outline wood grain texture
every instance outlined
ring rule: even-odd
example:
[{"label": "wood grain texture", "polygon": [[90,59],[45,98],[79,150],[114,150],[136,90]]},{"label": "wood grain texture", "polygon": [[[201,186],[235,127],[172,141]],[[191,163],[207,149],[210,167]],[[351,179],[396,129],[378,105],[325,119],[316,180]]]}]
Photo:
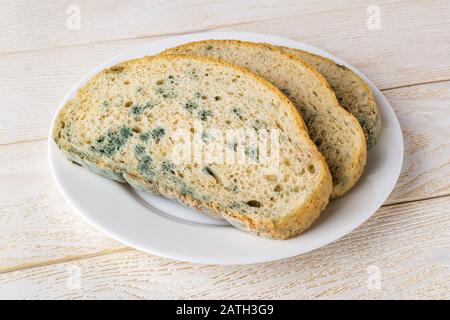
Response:
[{"label": "wood grain texture", "polygon": [[[32,5],[11,0],[3,4],[0,16],[0,52],[11,52],[137,38],[145,38],[212,30],[239,30],[280,35],[307,42],[334,53],[366,71],[382,88],[417,83],[448,79],[450,67],[447,55],[450,45],[447,40],[450,27],[450,5],[448,1],[431,0],[377,1],[381,14],[381,29],[369,30],[366,23],[369,16],[366,8],[374,2],[349,0],[332,2],[311,0],[295,1],[290,0],[208,1],[195,0],[171,1],[94,1],[82,0],[75,3],[67,0],[55,2],[46,0],[34,1]],[[78,5],[81,19],[80,29],[69,29],[66,24],[71,15],[67,13],[68,6]],[[354,44],[358,42],[358,50],[354,50]]]},{"label": "wood grain texture", "polygon": [[77,215],[58,192],[55,184],[50,175],[48,164],[46,140],[17,144],[0,147],[0,272],[7,270],[11,267],[23,266],[58,259],[69,259],[76,256],[123,248],[123,245],[105,236],[91,227]]},{"label": "wood grain texture", "polygon": [[402,129],[405,150],[404,159],[401,175],[397,184],[387,203],[395,203],[445,195],[450,194],[450,88],[450,82],[443,82],[402,88],[385,91],[384,93],[394,108]]},{"label": "wood grain texture", "polygon": [[[87,225],[69,206],[58,192],[50,175],[47,156],[47,140],[39,140],[30,142],[0,146],[0,273],[61,259],[72,259],[77,256],[94,255],[117,250],[122,250],[124,246],[104,236]],[[450,145],[448,139],[450,129],[448,123],[450,112],[448,105],[450,94],[450,82],[445,82],[411,87],[386,91],[386,95],[393,105],[401,123],[405,140],[405,155],[402,173],[395,189],[386,203],[391,204],[446,195],[450,195]]]},{"label": "wood grain texture", "polygon": [[125,43],[120,42],[79,47],[69,47],[31,52],[26,52],[15,54],[8,54],[0,56],[0,72],[7,77],[0,77],[0,97],[1,101],[0,123],[0,144],[4,144],[46,138],[52,118],[60,102],[73,85],[94,67],[128,49],[145,42],[132,40]]},{"label": "wood grain texture", "polygon": [[[191,298],[195,299],[258,298],[268,299],[327,298],[450,298],[450,218],[448,214],[450,207],[450,196],[425,201],[384,207],[365,224],[346,237],[330,245],[298,257],[270,263],[242,266],[220,266],[200,265],[173,261],[145,254],[134,250],[126,252],[19,271],[0,275],[0,298],[35,298],[66,299],[107,298],[136,299]],[[376,268],[380,271],[380,289],[368,286],[370,271]],[[80,274],[79,283],[73,278]]]},{"label": "wood grain texture", "polygon": [[[441,0],[326,1],[254,0],[205,0],[63,1],[39,0],[31,2],[4,0],[0,2],[0,195],[0,298],[214,298],[450,298],[450,126],[450,60],[447,55],[450,50],[450,2]],[[110,239],[91,227],[73,211],[58,192],[49,173],[46,142],[51,119],[61,99],[82,76],[102,62],[134,47],[171,35],[204,31],[245,31],[278,35],[309,43],[337,55],[365,73],[385,94],[393,106],[400,121],[405,141],[405,159],[399,182],[384,206],[372,218],[346,237],[330,245],[298,257],[270,263],[246,266],[211,266],[177,262],[141,253]],[[369,30],[366,26],[367,6],[377,4],[381,11],[381,29]],[[81,29],[74,30],[67,27],[69,5],[77,5],[81,11]],[[380,268],[382,288],[373,291],[367,287],[369,266]],[[81,273],[81,288],[70,286],[78,269]]]},{"label": "wood grain texture", "polygon": [[[450,43],[447,38],[450,31],[450,1],[390,1],[380,2],[381,16],[381,30],[370,30],[365,26],[368,16],[366,12],[367,4],[360,1],[344,1],[337,5],[322,1],[289,1],[285,2],[237,1],[202,2],[198,1],[142,2],[137,0],[132,6],[120,1],[113,2],[81,1],[77,2],[82,11],[82,26],[80,30],[69,30],[66,26],[66,9],[71,2],[35,2],[31,5],[15,1],[7,1],[0,14],[0,53],[0,74],[7,75],[0,78],[0,98],[4,107],[0,115],[0,144],[37,139],[46,136],[50,120],[59,103],[71,87],[85,74],[99,64],[118,54],[159,38],[163,34],[173,34],[207,30],[247,31],[274,34],[306,42],[334,53],[361,70],[382,89],[414,84],[450,79]],[[333,23],[317,23],[317,21],[328,21]],[[353,46],[358,42],[358,50]]]}]

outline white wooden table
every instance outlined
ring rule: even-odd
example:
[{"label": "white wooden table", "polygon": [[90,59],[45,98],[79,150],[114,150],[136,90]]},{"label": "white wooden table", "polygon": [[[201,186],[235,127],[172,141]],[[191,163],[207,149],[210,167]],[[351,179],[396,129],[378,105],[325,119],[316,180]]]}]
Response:
[{"label": "white wooden table", "polygon": [[[450,1],[439,0],[391,1],[248,1],[86,1],[30,1],[0,0],[0,298],[219,298],[450,298]],[[105,60],[134,47],[167,36],[209,30],[227,30],[265,33],[288,37],[322,48],[342,58],[360,69],[382,89],[398,115],[405,139],[405,159],[402,173],[396,188],[384,205],[372,218],[346,237],[326,247],[298,257],[271,263],[245,266],[210,266],[178,262],[139,252],[109,238],[92,228],[70,208],[56,189],[49,172],[46,141],[52,115],[63,96],[84,74]],[[377,8],[381,12],[378,25]]]}]

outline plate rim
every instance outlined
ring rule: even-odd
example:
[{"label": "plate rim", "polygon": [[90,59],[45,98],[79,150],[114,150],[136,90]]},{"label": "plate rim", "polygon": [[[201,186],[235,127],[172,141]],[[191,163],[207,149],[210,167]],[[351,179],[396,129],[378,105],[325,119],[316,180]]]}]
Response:
[{"label": "plate rim", "polygon": [[[167,258],[195,263],[223,265],[238,265],[260,263],[278,260],[300,255],[320,248],[337,240],[350,233],[369,219],[383,204],[392,192],[400,175],[404,158],[404,142],[400,124],[392,106],[381,91],[360,71],[345,61],[323,50],[302,42],[282,37],[257,33],[230,31],[232,32],[210,32],[192,33],[171,37],[165,37],[130,49],[96,66],[74,84],[61,101],[53,116],[48,137],[48,155],[51,174],[56,184],[58,189],[70,206],[90,224],[108,236],[141,251]],[[84,212],[77,203],[77,200],[72,198],[61,182],[61,178],[56,171],[55,160],[52,153],[58,150],[52,138],[52,131],[58,113],[67,101],[78,89],[82,85],[95,74],[101,70],[120,61],[128,60],[127,56],[150,46],[156,46],[160,43],[175,41],[179,44],[192,41],[206,40],[207,39],[232,39],[284,45],[308,51],[330,59],[351,69],[367,83],[374,95],[378,96],[388,108],[386,111],[390,113],[390,120],[394,120],[393,124],[398,133],[400,152],[396,164],[395,176],[384,190],[381,204],[374,210],[365,214],[363,218],[357,221],[351,221],[345,228],[341,228],[334,237],[319,239],[309,249],[289,250],[285,253],[274,254],[252,258],[247,257],[239,259],[218,257],[208,258],[164,251],[154,247],[150,248],[131,238],[110,230],[94,220],[92,216]]]}]

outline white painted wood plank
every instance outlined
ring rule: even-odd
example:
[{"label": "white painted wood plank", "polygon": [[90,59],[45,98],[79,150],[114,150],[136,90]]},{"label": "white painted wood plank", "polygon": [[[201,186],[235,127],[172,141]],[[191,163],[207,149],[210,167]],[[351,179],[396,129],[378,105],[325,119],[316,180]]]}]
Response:
[{"label": "white painted wood plank", "polygon": [[110,251],[119,248],[124,248],[121,244],[105,236],[90,226],[70,208],[58,191],[50,175],[47,157],[46,141],[33,142],[0,147],[0,272],[9,267],[57,259],[69,259],[73,257],[94,252]]},{"label": "white painted wood plank", "polygon": [[146,38],[147,43],[152,37],[210,30],[247,31],[279,35],[306,42],[333,52],[363,70],[382,88],[449,79],[450,65],[447,54],[450,48],[448,37],[450,29],[450,3],[446,1],[376,1],[381,11],[380,29],[368,29],[367,22],[369,15],[366,8],[374,3],[353,0],[337,1],[333,2],[312,0],[294,1],[289,0],[209,1],[188,0],[178,1],[92,1],[84,0],[76,2],[81,14],[81,28],[73,30],[67,27],[67,20],[71,15],[66,13],[68,7],[75,4],[70,1],[46,1],[21,2],[7,0],[0,14],[0,53],[111,41],[128,39],[133,38]]},{"label": "white painted wood plank", "polygon": [[409,201],[450,194],[450,86],[450,82],[444,82],[425,85],[408,87],[384,92],[386,96],[393,106],[399,119],[403,134],[405,151],[402,171],[399,181],[386,203]]},{"label": "white painted wood plank", "polygon": [[[189,33],[229,27],[237,27],[249,24],[262,22],[268,24],[266,30],[286,19],[297,20],[297,25],[302,25],[302,20],[312,15],[319,21],[328,17],[331,21],[345,13],[355,9],[361,13],[354,18],[354,24],[362,22],[364,28],[367,4],[357,0],[347,0],[333,3],[314,0],[293,1],[289,0],[229,0],[225,1],[203,0],[148,1],[144,0],[125,1],[125,0],[111,2],[106,0],[95,1],[79,0],[75,2],[66,0],[60,1],[39,0],[31,2],[8,0],[2,2],[2,10],[0,14],[0,53],[33,50],[47,48],[135,38]],[[304,24],[305,29],[298,34],[319,33],[318,29],[327,28],[320,24]],[[406,1],[378,1],[380,5],[386,6],[393,15],[392,8],[398,9]],[[333,23],[336,32],[345,27],[348,32],[348,25]],[[285,30],[285,34],[289,34],[289,30]]]},{"label": "white painted wood plank", "polygon": [[[73,211],[59,194],[50,176],[47,155],[47,144],[45,140],[0,146],[0,271],[32,264],[39,264],[51,260],[70,258],[79,255],[97,254],[104,251],[121,249],[123,246],[101,234],[90,227]],[[450,94],[450,82],[446,82],[392,90],[385,92],[393,104],[400,119],[405,139],[405,157],[403,169],[399,182],[387,203],[401,202],[446,195],[450,195],[450,169],[449,156],[450,152],[448,120],[450,116],[448,105]]]},{"label": "white painted wood plank", "polygon": [[[0,298],[84,299],[88,298],[153,299],[171,298],[216,299],[236,298],[247,299],[269,299],[284,298],[288,299],[321,298],[409,298],[450,299],[450,218],[447,213],[450,209],[450,197],[430,200],[385,207],[356,231],[335,243],[298,257],[270,263],[244,266],[211,266],[177,262],[133,251],[13,272],[0,275]],[[380,270],[380,289],[368,285],[369,277],[376,274],[372,270]]]}]

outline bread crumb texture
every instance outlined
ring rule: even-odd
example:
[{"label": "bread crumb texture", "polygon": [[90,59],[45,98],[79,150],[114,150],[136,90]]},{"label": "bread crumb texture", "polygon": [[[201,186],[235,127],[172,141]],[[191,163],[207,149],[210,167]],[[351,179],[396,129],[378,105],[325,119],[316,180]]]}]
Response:
[{"label": "bread crumb texture", "polygon": [[[66,157],[105,177],[128,183],[134,187],[177,200],[202,212],[224,218],[240,229],[271,238],[284,239],[298,235],[313,223],[327,204],[332,190],[331,176],[323,157],[308,136],[301,118],[294,106],[281,92],[265,80],[242,68],[202,57],[186,55],[160,55],[123,62],[99,73],[78,91],[77,96],[66,104],[59,113],[53,129],[53,138]],[[271,172],[267,170],[271,163],[239,163],[196,161],[180,162],[173,159],[173,151],[176,145],[198,136],[206,147],[211,142],[209,133],[216,129],[222,131],[247,128],[261,133],[277,129],[279,134],[279,162],[276,170]],[[258,157],[258,146],[247,145],[244,154],[246,158]],[[237,141],[224,148],[233,154],[239,149]],[[202,132],[196,132],[195,122],[201,122]],[[184,129],[185,135],[174,134]]]}]

